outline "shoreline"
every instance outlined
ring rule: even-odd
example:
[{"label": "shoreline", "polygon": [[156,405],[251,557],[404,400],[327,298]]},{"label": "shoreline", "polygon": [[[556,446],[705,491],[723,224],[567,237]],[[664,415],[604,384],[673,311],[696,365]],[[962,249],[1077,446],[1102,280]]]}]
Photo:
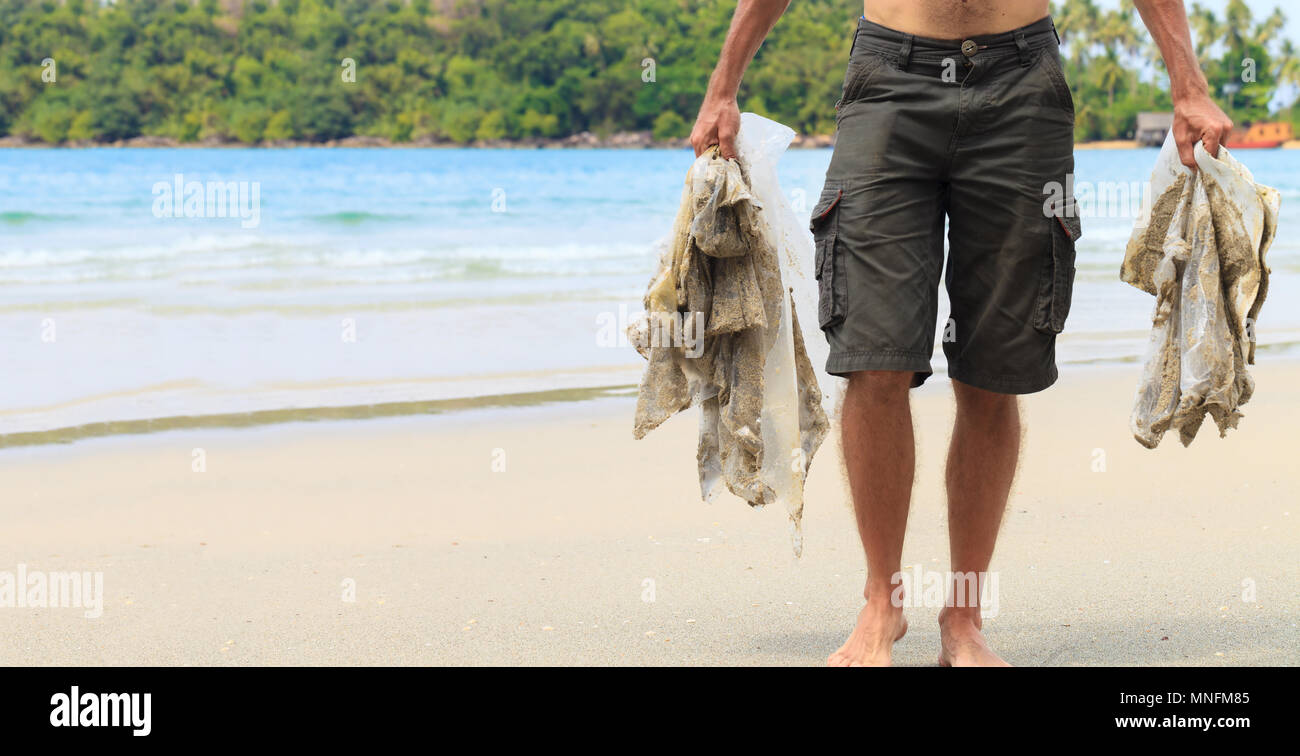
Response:
[{"label": "shoreline", "polygon": [[[380,137],[354,135],[346,138],[319,142],[288,140],[270,142],[248,143],[211,139],[192,142],[183,142],[170,137],[140,136],[113,142],[69,142],[54,144],[10,136],[0,137],[0,149],[232,149],[309,149],[313,148],[452,149],[690,149],[688,139],[655,140],[648,132],[618,132],[604,137],[587,131],[565,137],[510,140],[478,140],[468,143],[424,139],[396,142]],[[796,135],[790,149],[824,149],[834,147],[833,135]],[[1132,149],[1141,147],[1135,140],[1096,140],[1074,144],[1076,149]],[[1300,139],[1282,145],[1282,149],[1300,148]]]},{"label": "shoreline", "polygon": [[[563,137],[543,138],[485,140],[463,143],[426,138],[397,142],[381,137],[355,135],[340,139],[317,142],[290,140],[250,143],[212,139],[186,143],[170,137],[154,136],[140,136],[113,142],[78,141],[53,144],[12,136],[0,137],[0,148],[61,149],[137,148],[190,149],[240,148],[253,149],[349,148],[422,149],[690,149],[687,138],[655,140],[648,131],[620,132],[601,136],[588,131]],[[795,136],[791,148],[823,148],[833,146],[833,138],[827,135]]]},{"label": "shoreline", "polygon": [[587,401],[635,393],[637,385],[604,386],[564,388],[512,393],[481,395],[440,399],[382,402],[364,404],[274,408],[251,411],[171,416],[96,422],[35,431],[26,431],[0,434],[0,451],[8,449],[73,443],[87,439],[134,436],[175,431],[211,429],[239,429],[299,423],[311,423],[335,420],[361,420],[443,414],[473,410],[529,407]]},{"label": "shoreline", "polygon": [[[287,406],[266,406],[255,409],[169,414],[71,422],[0,433],[0,455],[11,450],[66,446],[89,440],[138,438],[166,433],[200,431],[247,431],[292,425],[354,423],[377,420],[442,416],[463,418],[492,411],[548,406],[570,410],[604,400],[626,399],[634,403],[641,374],[639,365],[632,374],[626,369],[601,369],[594,371],[595,383],[588,385],[585,381],[529,389],[526,384],[504,384],[489,392],[377,401],[356,400],[359,396],[338,396],[336,403],[292,403]],[[1059,363],[1063,381],[1067,375],[1083,381],[1125,378],[1136,387],[1144,359],[1140,356],[1101,357]],[[1269,369],[1300,369],[1300,351],[1291,343],[1261,347],[1260,354]],[[948,383],[946,368],[938,363],[934,377],[921,388],[913,391],[913,396],[926,396]],[[555,370],[556,379],[575,375],[572,370]],[[1252,373],[1261,365],[1248,366]],[[833,391],[839,382],[831,383],[829,388]],[[12,415],[33,413],[8,411]]]},{"label": "shoreline", "polygon": [[1094,141],[1075,143],[1075,149],[1137,149],[1143,147],[1135,140],[1098,140]]},{"label": "shoreline", "polygon": [[[310,149],[314,148],[371,149],[503,149],[526,150],[549,149],[691,149],[687,139],[656,140],[646,132],[620,132],[605,136],[583,132],[567,137],[508,140],[481,140],[465,143],[428,139],[395,142],[385,138],[355,135],[341,139],[318,142],[287,140],[270,142],[248,143],[210,139],[185,143],[170,137],[142,136],[111,142],[68,142],[56,144],[10,136],[0,137],[0,149]],[[1159,148],[1155,145],[1142,145],[1131,139],[1097,140],[1074,143],[1075,150],[1107,150]],[[796,135],[789,149],[826,149],[834,146],[834,135]],[[1273,149],[1300,149],[1300,139],[1288,141]]]}]

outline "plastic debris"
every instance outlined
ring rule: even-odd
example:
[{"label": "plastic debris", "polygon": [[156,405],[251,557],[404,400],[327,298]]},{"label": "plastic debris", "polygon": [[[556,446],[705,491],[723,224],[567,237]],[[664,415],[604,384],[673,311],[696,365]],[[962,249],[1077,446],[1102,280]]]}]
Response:
[{"label": "plastic debris", "polygon": [[794,552],[800,555],[804,481],[811,459],[829,430],[822,396],[797,317],[795,300],[806,300],[804,268],[811,262],[812,248],[806,225],[790,208],[776,179],[775,165],[793,137],[792,130],[752,114],[744,114],[737,141],[738,161],[723,160],[714,148],[699,157],[688,172],[673,232],[661,248],[659,266],[644,296],[645,314],[629,326],[629,338],[648,362],[639,390],[634,436],[641,438],[674,414],[694,405],[702,410],[697,456],[702,496],[710,502],[725,488],[757,508],[775,502],[790,514]]},{"label": "plastic debris", "polygon": [[1152,175],[1150,198],[1130,237],[1120,279],[1156,297],[1151,336],[1130,422],[1135,439],[1146,447],[1155,449],[1166,431],[1177,428],[1184,447],[1192,442],[1207,413],[1213,418],[1222,436],[1243,417],[1239,410],[1252,396],[1255,384],[1245,366],[1254,363],[1256,319],[1267,294],[1269,270],[1264,259],[1276,230],[1279,196],[1275,189],[1256,184],[1250,171],[1221,146],[1218,158],[1210,156],[1199,142],[1195,147],[1196,172],[1180,163],[1171,130],[1163,146]]}]

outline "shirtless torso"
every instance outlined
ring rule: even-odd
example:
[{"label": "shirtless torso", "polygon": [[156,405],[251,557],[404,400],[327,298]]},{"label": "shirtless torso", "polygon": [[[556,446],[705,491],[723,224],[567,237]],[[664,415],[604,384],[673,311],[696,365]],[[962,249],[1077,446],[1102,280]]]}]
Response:
[{"label": "shirtless torso", "polygon": [[869,21],[910,34],[941,39],[956,39],[1003,32],[1025,26],[1048,15],[1048,0],[864,0],[864,15]]}]

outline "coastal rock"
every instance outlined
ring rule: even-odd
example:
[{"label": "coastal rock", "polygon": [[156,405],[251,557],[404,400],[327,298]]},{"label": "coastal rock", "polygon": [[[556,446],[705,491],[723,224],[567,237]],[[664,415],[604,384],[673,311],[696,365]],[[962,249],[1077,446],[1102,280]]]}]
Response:
[{"label": "coastal rock", "polygon": [[43,146],[50,146],[45,143],[35,140],[30,140],[25,137],[16,135],[0,137],[0,148]]},{"label": "coastal rock", "polygon": [[828,148],[834,146],[834,139],[833,135],[816,134],[818,135],[797,135],[791,143],[791,147],[798,148]]},{"label": "coastal rock", "polygon": [[331,140],[326,146],[347,147],[388,147],[392,146],[392,142],[386,138],[375,136],[354,135],[337,140]]},{"label": "coastal rock", "polygon": [[561,146],[572,147],[594,148],[600,146],[600,140],[596,135],[589,131],[584,131],[566,137],[561,140]]},{"label": "coastal rock", "polygon": [[653,146],[653,138],[650,131],[620,132],[613,134],[604,141],[602,147],[619,148],[647,148]]},{"label": "coastal rock", "polygon": [[[57,146],[18,135],[0,137],[0,147],[40,147],[61,146],[77,148],[98,146],[159,148],[192,147],[202,148],[251,146],[265,148],[320,147],[359,147],[363,148],[396,147],[420,148],[459,147],[506,149],[581,149],[592,148],[615,149],[690,149],[690,141],[685,137],[657,140],[649,129],[600,135],[586,131],[562,137],[527,137],[516,139],[476,140],[466,145],[430,134],[423,134],[407,142],[394,142],[384,137],[359,135],[321,142],[298,140],[265,140],[249,145],[220,136],[210,136],[195,142],[181,142],[171,137],[157,136],[141,136],[111,142],[71,141]],[[797,137],[791,146],[821,148],[833,146],[833,138],[829,135],[814,135],[805,137]]]},{"label": "coastal rock", "polygon": [[141,135],[112,143],[113,147],[133,147],[162,148],[175,147],[179,145],[178,140],[170,137]]}]

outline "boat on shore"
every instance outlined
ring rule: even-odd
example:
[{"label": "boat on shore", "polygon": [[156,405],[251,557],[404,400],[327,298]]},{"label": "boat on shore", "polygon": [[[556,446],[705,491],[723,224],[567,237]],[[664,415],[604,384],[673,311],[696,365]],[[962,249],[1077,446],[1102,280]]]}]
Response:
[{"label": "boat on shore", "polygon": [[1262,122],[1234,128],[1224,142],[1224,146],[1232,149],[1275,148],[1292,139],[1293,135],[1291,125],[1283,122]]}]

